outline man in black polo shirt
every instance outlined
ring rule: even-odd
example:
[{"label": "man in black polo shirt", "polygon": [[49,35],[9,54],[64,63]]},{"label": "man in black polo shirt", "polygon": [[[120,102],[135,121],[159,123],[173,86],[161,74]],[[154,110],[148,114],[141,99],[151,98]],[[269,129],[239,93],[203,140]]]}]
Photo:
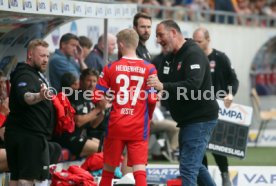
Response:
[{"label": "man in black polo shirt", "polygon": [[[55,143],[50,143],[46,140],[50,139],[54,128],[55,116],[54,108],[51,100],[52,96],[48,88],[47,82],[42,74],[46,69],[49,58],[48,43],[42,40],[37,39],[30,42],[27,49],[27,56],[26,63],[22,63],[18,64],[15,70],[11,75],[10,103],[9,101],[10,112],[7,119],[5,137],[8,164],[11,174],[11,180],[10,185],[20,185],[33,186],[34,179],[41,181],[47,179],[49,175],[49,166],[51,159],[50,155],[55,155],[56,162],[61,150],[59,145]],[[55,153],[50,152],[52,148],[59,150],[59,152]]]},{"label": "man in black polo shirt", "polygon": [[137,49],[136,48],[136,53],[138,57],[143,59],[149,62],[151,62],[151,56],[145,45],[146,42],[149,38],[151,34],[151,29],[152,21],[150,16],[144,13],[140,12],[134,16],[133,25],[134,30],[138,33],[139,37],[139,41]]}]

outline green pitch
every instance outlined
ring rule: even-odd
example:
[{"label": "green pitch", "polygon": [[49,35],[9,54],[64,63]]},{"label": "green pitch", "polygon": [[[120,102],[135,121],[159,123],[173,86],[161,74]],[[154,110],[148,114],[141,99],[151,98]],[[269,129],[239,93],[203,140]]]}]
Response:
[{"label": "green pitch", "polygon": [[[234,157],[230,157],[228,158],[229,162],[229,166],[276,166],[276,147],[248,147],[246,153],[246,157],[243,159],[239,159]],[[178,161],[170,162],[167,160],[152,160],[150,157],[149,162],[149,163],[158,164],[178,164]],[[208,162],[209,165],[216,165],[216,164],[212,155],[210,152],[207,152]]]},{"label": "green pitch", "polygon": [[[246,156],[244,159],[240,159],[231,157],[229,157],[229,166],[276,166],[276,147],[248,147],[246,152]],[[211,165],[216,165],[213,157],[211,153],[209,151],[207,154],[208,160],[208,164]]]}]

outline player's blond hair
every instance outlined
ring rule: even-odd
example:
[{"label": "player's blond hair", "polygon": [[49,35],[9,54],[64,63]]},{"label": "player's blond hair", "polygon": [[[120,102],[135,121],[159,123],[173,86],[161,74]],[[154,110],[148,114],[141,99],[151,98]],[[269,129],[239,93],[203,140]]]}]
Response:
[{"label": "player's blond hair", "polygon": [[35,39],[31,41],[30,41],[27,48],[27,51],[31,51],[37,47],[40,46],[47,48],[49,45],[47,42],[41,39]]},{"label": "player's blond hair", "polygon": [[130,29],[131,28],[127,29],[124,29],[119,32],[116,36],[117,37],[117,41],[118,43],[120,42],[124,43],[124,45],[128,48],[136,49],[138,45],[139,39],[139,37],[137,33],[134,29]]}]

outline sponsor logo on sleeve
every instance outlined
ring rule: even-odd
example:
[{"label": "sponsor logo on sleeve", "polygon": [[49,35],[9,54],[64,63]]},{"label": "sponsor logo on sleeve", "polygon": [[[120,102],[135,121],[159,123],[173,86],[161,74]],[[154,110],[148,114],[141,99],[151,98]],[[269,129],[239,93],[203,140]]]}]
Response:
[{"label": "sponsor logo on sleeve", "polygon": [[191,70],[196,69],[200,69],[200,65],[199,64],[195,64],[190,66]]},{"label": "sponsor logo on sleeve", "polygon": [[20,82],[19,84],[18,82],[18,87],[24,87],[28,84],[25,82]]}]

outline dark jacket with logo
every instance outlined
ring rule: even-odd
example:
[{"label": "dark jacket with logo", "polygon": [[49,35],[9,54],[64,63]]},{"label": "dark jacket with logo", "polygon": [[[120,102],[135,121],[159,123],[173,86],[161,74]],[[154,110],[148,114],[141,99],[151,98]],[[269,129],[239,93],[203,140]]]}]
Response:
[{"label": "dark jacket with logo", "polygon": [[[208,57],[210,65],[211,75],[212,79],[212,83],[214,87],[215,92],[222,90],[227,92],[232,91],[233,96],[237,93],[239,85],[239,80],[238,82],[237,76],[233,68],[232,67],[229,59],[224,53],[219,51],[215,49],[213,49],[212,53],[209,54]],[[233,90],[230,90],[230,86],[231,88]]]},{"label": "dark jacket with logo", "polygon": [[28,92],[35,93],[40,92],[41,84],[43,83],[47,84],[43,77],[39,74],[37,70],[33,68],[29,65],[25,63],[19,63],[14,71],[11,75],[11,84],[9,104],[10,112],[7,118],[6,127],[6,131],[9,132],[10,131],[42,136],[49,138],[51,137],[54,128],[55,120],[55,113],[53,105],[51,100],[44,100],[32,105],[27,104],[24,99],[24,94]]},{"label": "dark jacket with logo", "polygon": [[182,125],[213,120],[218,118],[218,105],[213,94],[211,92],[211,77],[208,59],[203,52],[192,40],[188,39],[176,54],[170,54],[165,56],[158,70],[158,77],[164,84],[164,90],[168,92],[168,103],[171,114],[173,118],[181,128]]}]

